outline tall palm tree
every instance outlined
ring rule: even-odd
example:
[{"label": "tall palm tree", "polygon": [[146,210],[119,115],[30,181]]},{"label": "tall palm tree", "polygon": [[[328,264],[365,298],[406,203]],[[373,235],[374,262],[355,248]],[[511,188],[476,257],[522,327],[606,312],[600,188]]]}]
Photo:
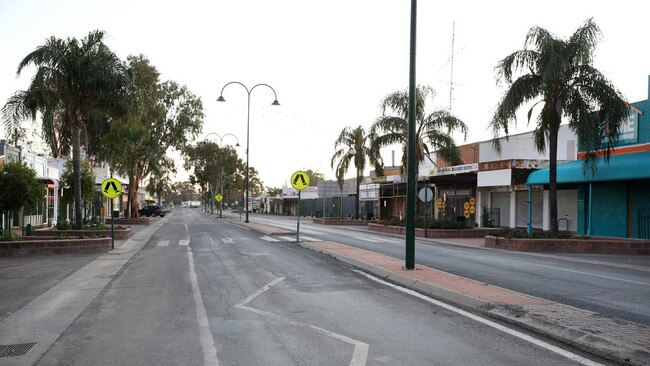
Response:
[{"label": "tall palm tree", "polygon": [[[430,159],[430,153],[434,151],[446,161],[451,164],[458,164],[462,163],[456,144],[452,136],[453,132],[461,132],[466,139],[468,129],[464,122],[445,110],[435,110],[427,115],[425,111],[425,101],[434,94],[433,88],[425,86],[418,86],[416,92],[416,160],[417,164],[421,163],[426,157]],[[377,149],[395,144],[402,144],[402,160],[401,173],[404,174],[407,166],[408,156],[408,115],[409,105],[408,90],[391,93],[383,100],[381,106],[382,114],[371,127],[371,133],[374,149]],[[387,115],[387,111],[393,112],[395,115]]]},{"label": "tall palm tree", "polygon": [[46,42],[27,55],[19,64],[17,71],[18,76],[26,66],[36,66],[36,72],[27,90],[16,92],[8,101],[3,109],[5,122],[28,118],[35,119],[40,112],[44,120],[43,127],[47,142],[55,141],[72,142],[73,184],[75,202],[75,214],[76,228],[81,230],[83,223],[81,188],[81,136],[92,114],[104,113],[114,106],[113,101],[120,96],[125,82],[122,61],[103,43],[104,31],[92,31],[80,42],[74,38],[64,40],[54,37],[49,38]]},{"label": "tall palm tree", "polygon": [[367,134],[361,125],[354,129],[347,127],[342,130],[335,143],[335,152],[331,159],[331,166],[333,169],[336,164],[335,173],[340,188],[343,184],[344,178],[352,163],[356,170],[356,187],[355,216],[359,217],[360,196],[359,191],[361,181],[368,161],[374,166],[376,170],[382,171],[382,165],[378,150],[372,148],[369,134]]},{"label": "tall palm tree", "polygon": [[[621,122],[628,114],[628,106],[622,94],[607,80],[603,74],[592,66],[596,44],[600,36],[600,30],[592,19],[588,19],[568,40],[557,38],[545,29],[538,27],[532,27],[525,39],[524,49],[516,51],[500,61],[496,68],[500,80],[505,81],[508,89],[499,104],[490,124],[493,130],[495,149],[500,150],[498,135],[503,129],[507,137],[509,123],[516,121],[515,112],[525,105],[535,102],[528,113],[528,123],[537,104],[543,104],[537,119],[534,138],[537,151],[544,152],[548,144],[550,165],[549,172],[549,193],[550,227],[552,235],[557,235],[558,230],[557,217],[557,149],[558,131],[563,117],[568,119],[569,126],[577,135],[580,149],[587,152],[584,167],[595,167],[596,151],[603,149],[608,160],[610,150],[616,142]],[[513,74],[519,74],[518,78],[513,81]]]}]

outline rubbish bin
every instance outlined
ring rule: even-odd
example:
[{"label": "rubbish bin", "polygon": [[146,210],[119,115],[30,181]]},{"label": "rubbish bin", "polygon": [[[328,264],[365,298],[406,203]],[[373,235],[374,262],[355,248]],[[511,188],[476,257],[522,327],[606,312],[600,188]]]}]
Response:
[{"label": "rubbish bin", "polygon": [[27,224],[25,228],[25,235],[27,236],[31,236],[32,234],[32,226],[31,224]]},{"label": "rubbish bin", "polygon": [[113,212],[113,216],[111,217],[115,218],[119,218],[120,212],[119,210],[114,210]]}]

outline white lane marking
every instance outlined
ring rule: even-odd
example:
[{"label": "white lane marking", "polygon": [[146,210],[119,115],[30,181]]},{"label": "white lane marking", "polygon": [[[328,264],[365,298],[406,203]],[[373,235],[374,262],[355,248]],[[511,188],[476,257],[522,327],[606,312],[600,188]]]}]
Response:
[{"label": "white lane marking", "polygon": [[428,297],[417,292],[385,281],[359,270],[352,270],[374,281],[390,287],[397,290],[408,294],[453,312],[501,331],[545,349],[586,366],[605,366],[601,364],[583,357],[528,335],[506,327],[502,325],[463,310],[437,300]]},{"label": "white lane marking", "polygon": [[210,330],[210,327],[199,286],[193,260],[193,254],[190,249],[188,252],[188,257],[190,272],[190,278],[192,286],[192,290],[198,324],[201,347],[203,352],[204,365],[218,366],[217,349],[214,339]]},{"label": "white lane marking", "polygon": [[351,236],[351,238],[359,240],[371,242],[376,243],[382,242],[379,240],[373,239],[365,237],[355,236]]},{"label": "white lane marking", "polygon": [[278,237],[284,240],[282,241],[294,242],[296,241],[296,237],[294,236],[295,237],[284,236],[280,236]]},{"label": "white lane marking", "polygon": [[248,231],[252,230],[249,228],[244,226],[237,223],[229,222],[227,222],[227,224],[239,227],[240,228]]},{"label": "white lane marking", "polygon": [[166,246],[170,245],[169,244],[169,240],[162,240],[158,242],[157,246],[161,247]]},{"label": "white lane marking", "polygon": [[270,289],[271,287],[285,279],[285,277],[279,277],[274,280],[268,284],[259,289],[245,299],[239,304],[241,305],[245,305],[247,304],[263,293]]},{"label": "white lane marking", "polygon": [[279,315],[247,306],[245,306],[257,297],[265,292],[278,283],[284,280],[286,277],[279,277],[263,287],[259,289],[240,303],[234,306],[236,308],[252,312],[262,316],[270,317],[283,322],[300,327],[306,327],[332,338],[345,342],[354,346],[353,354],[349,366],[365,366],[367,359],[369,347],[367,343],[359,341],[337,333],[318,327],[305,323],[285,318]]},{"label": "white lane marking", "polygon": [[[628,280],[615,277],[600,275],[581,271],[573,270],[552,266],[540,264],[529,262],[523,262],[520,260],[513,260],[509,259],[499,258],[500,261],[514,262],[518,264],[524,264],[551,269],[580,274],[588,276],[592,276],[602,278],[624,282],[638,284],[646,286],[650,286],[650,283],[636,281],[632,280]],[[444,248],[440,247],[436,247],[436,249],[463,254],[467,254],[467,252],[458,250]],[[477,254],[473,257],[483,257],[488,259],[492,259],[492,257]]]},{"label": "white lane marking", "polygon": [[234,239],[230,238],[223,238],[221,239],[223,243],[228,244],[232,244],[234,243]]},{"label": "white lane marking", "polygon": [[179,240],[179,245],[184,246],[188,246],[190,242],[190,240],[188,239],[182,239],[184,240]]},{"label": "white lane marking", "polygon": [[271,242],[278,242],[279,240],[268,236],[266,235],[264,236],[259,237],[263,240]]},{"label": "white lane marking", "polygon": [[300,235],[300,241],[315,242],[319,242],[323,240],[319,239],[303,235]]}]

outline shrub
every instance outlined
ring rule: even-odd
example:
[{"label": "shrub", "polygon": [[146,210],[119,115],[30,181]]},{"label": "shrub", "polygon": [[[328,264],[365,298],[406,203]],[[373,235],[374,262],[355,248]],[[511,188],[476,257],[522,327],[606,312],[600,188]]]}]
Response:
[{"label": "shrub", "polygon": [[[501,233],[495,234],[498,236],[508,238],[517,238],[540,239],[548,239],[552,238],[551,233],[547,231],[533,231],[532,233],[528,234],[526,230],[522,229],[504,229]],[[570,239],[575,238],[573,234],[569,232],[559,232],[557,236],[558,239]]]},{"label": "shrub", "polygon": [[57,222],[56,229],[59,230],[72,230],[73,227],[72,226],[71,222],[67,220],[63,221],[64,220],[60,220],[58,221]]}]

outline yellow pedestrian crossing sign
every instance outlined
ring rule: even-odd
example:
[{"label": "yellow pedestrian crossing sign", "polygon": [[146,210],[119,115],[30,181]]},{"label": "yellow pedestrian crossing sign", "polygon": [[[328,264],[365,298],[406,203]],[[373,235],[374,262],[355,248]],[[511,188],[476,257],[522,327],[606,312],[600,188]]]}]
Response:
[{"label": "yellow pedestrian crossing sign", "polygon": [[221,202],[223,197],[222,196],[221,194],[217,194],[216,196],[215,194],[215,199],[217,202]]},{"label": "yellow pedestrian crossing sign", "polygon": [[107,178],[102,182],[101,189],[102,193],[105,197],[112,198],[118,197],[122,191],[122,185],[117,179],[113,178]]},{"label": "yellow pedestrian crossing sign", "polygon": [[291,185],[297,190],[301,191],[308,187],[310,182],[309,176],[306,172],[300,171],[296,171],[291,177]]}]

